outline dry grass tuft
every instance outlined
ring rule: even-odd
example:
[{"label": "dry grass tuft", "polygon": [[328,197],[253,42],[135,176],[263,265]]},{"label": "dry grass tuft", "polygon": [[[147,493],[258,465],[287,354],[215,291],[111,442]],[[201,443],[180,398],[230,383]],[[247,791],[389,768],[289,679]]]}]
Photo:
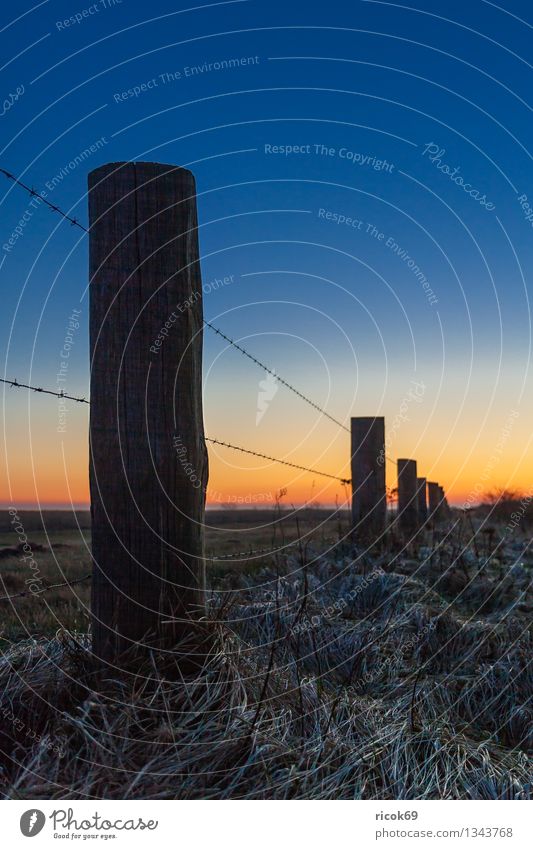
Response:
[{"label": "dry grass tuft", "polygon": [[420,547],[415,554],[389,553],[362,560],[345,544],[323,555],[308,550],[305,560],[298,552],[253,574],[234,575],[232,593],[212,592],[210,629],[215,647],[201,671],[182,680],[166,680],[155,662],[146,664],[127,680],[118,676],[97,687],[87,635],[61,631],[52,639],[27,640],[7,648],[0,662],[0,736],[2,793],[9,798],[199,798],[531,799],[531,754],[533,750],[531,595],[531,571],[524,543],[513,540],[498,548],[498,557],[476,557],[450,534],[433,546]]}]

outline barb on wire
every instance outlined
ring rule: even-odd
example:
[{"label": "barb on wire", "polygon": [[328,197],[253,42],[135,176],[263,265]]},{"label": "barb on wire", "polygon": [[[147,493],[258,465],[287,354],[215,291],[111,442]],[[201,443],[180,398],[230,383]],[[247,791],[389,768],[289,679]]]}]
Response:
[{"label": "barb on wire", "polygon": [[17,185],[27,192],[30,196],[39,198],[40,201],[53,211],[56,212],[73,226],[77,226],[85,232],[88,233],[88,229],[76,219],[63,212],[60,208],[53,204],[41,195],[41,194],[25,184],[8,171],[0,167],[0,173],[4,174],[4,176],[12,181]]},{"label": "barb on wire", "polygon": [[85,581],[91,578],[91,574],[88,574],[80,578],[72,581],[68,581],[43,587],[42,589],[35,591],[31,591],[29,590],[9,596],[9,595],[0,597],[0,601],[11,600],[22,597],[39,595],[50,590],[67,586],[70,587]]},{"label": "barb on wire", "polygon": [[[278,459],[266,454],[237,446],[229,443],[205,436],[206,441],[226,447],[271,461],[314,474],[336,480],[345,485],[351,484],[351,479],[345,478],[320,471],[284,460]],[[25,388],[35,392],[46,394],[80,403],[90,404],[90,401],[83,397],[77,397],[66,394],[62,391],[58,392],[18,382],[17,380],[0,379],[0,382],[15,388]],[[396,465],[394,461],[385,454],[385,459]]]},{"label": "barb on wire", "polygon": [[[273,370],[260,361],[232,339],[212,324],[204,319],[204,324],[262,369],[273,376],[284,386],[302,400],[346,432],[351,432],[349,428],[322,408],[287,381],[282,378]],[[76,219],[64,213],[61,209],[44,198],[31,187],[26,185],[6,169],[0,168],[1,173],[33,197],[38,197],[44,204],[70,222],[74,226],[79,226],[86,234],[90,231]],[[77,398],[60,393],[53,392],[35,387],[25,386],[33,391],[43,392],[83,403],[90,403],[83,398]],[[25,385],[5,380],[1,381],[16,387]],[[385,454],[385,459],[391,463],[396,463]]]},{"label": "barb on wire", "polygon": [[302,393],[289,383],[282,378],[272,369],[271,369],[248,352],[241,346],[209,322],[204,319],[204,324],[225,340],[262,369],[275,377],[277,381],[283,385],[316,410],[329,419],[345,431],[350,432],[349,428],[324,410],[317,404]]},{"label": "barb on wire", "polygon": [[[265,454],[244,448],[206,436],[206,441],[236,450],[245,453],[275,462],[314,474],[330,478],[339,481],[343,484],[350,484],[351,480],[313,469],[284,460],[279,459]],[[90,404],[90,401],[84,398],[67,395],[62,391],[57,392],[55,391],[20,383],[16,380],[9,380],[0,378],[0,382],[16,388],[25,388],[37,392],[71,400],[81,403]]]},{"label": "barb on wire", "polygon": [[206,559],[212,561],[217,561],[253,556],[261,554],[274,554],[280,552],[284,549],[299,544],[300,538],[289,543],[285,543],[279,546],[279,548],[274,549],[270,548],[256,549],[252,549],[219,556],[207,556]]},{"label": "barb on wire", "polygon": [[298,469],[339,481],[343,484],[350,484],[351,480],[300,465],[284,460],[276,458],[266,454],[237,446],[227,442],[205,436],[206,441],[244,453]]},{"label": "barb on wire", "polygon": [[16,380],[0,379],[0,383],[3,383],[15,388],[25,388],[35,392],[51,395],[53,396],[70,400],[80,403],[91,404],[88,400],[83,397],[77,397],[68,395],[61,390],[57,392],[52,390],[45,389],[41,387],[37,387],[22,383],[20,383]]}]

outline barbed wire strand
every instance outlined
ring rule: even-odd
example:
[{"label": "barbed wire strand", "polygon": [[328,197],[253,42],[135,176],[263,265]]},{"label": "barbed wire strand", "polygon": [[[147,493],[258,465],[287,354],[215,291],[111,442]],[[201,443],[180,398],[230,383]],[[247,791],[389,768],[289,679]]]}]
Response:
[{"label": "barbed wire strand", "polygon": [[[302,393],[289,383],[279,376],[275,370],[271,369],[247,351],[240,345],[207,320],[203,319],[204,324],[234,347],[241,353],[261,368],[273,376],[283,385],[312,407],[330,420],[346,432],[351,433],[350,429]],[[396,462],[385,454],[385,459],[396,466]]]},{"label": "barbed wire strand", "polygon": [[232,449],[244,453],[274,462],[317,475],[322,476],[339,481],[343,484],[350,484],[351,480],[328,473],[276,458],[266,454],[234,445],[234,444],[205,436],[205,440],[211,443]]},{"label": "barbed wire strand", "polygon": [[270,368],[260,361],[232,339],[212,324],[204,319],[204,324],[238,350],[238,351],[251,360],[263,370],[275,377],[277,381],[287,388],[312,407],[333,422],[338,426],[348,432],[350,432],[349,428],[324,410],[317,404],[298,390],[291,384],[279,376],[276,371]]},{"label": "barbed wire strand", "polygon": [[291,547],[301,542],[301,538],[288,543],[284,543],[277,549],[268,548],[260,549],[252,549],[219,556],[206,556],[206,560],[215,561],[227,560],[241,557],[247,557],[262,554],[275,554],[282,551],[282,549]]},{"label": "barbed wire strand", "polygon": [[[304,471],[317,475],[327,477],[339,481],[343,484],[350,484],[352,479],[348,479],[287,461],[259,452],[248,449],[223,441],[205,436],[206,441],[244,453]],[[77,397],[68,395],[61,391],[57,392],[39,387],[32,386],[28,384],[20,383],[16,380],[0,379],[0,382],[8,385],[14,388],[25,388],[35,392],[51,395],[60,398],[68,399],[80,403],[84,403],[90,406],[90,401],[85,398]]]},{"label": "barbed wire strand", "polygon": [[[346,432],[351,433],[349,428],[281,377],[273,370],[260,361],[232,339],[211,323],[203,319],[204,324],[253,362],[268,373],[275,377],[280,383],[302,400]],[[86,233],[90,231],[76,219],[71,217],[65,213],[57,206],[49,202],[31,187],[27,186],[10,172],[3,168],[0,168],[1,173],[32,196],[38,197],[46,206]],[[79,399],[31,387],[26,387],[37,391],[41,391],[61,397],[66,397],[70,400],[86,402],[85,399]],[[385,459],[396,466],[395,461],[385,454]]]},{"label": "barbed wire strand", "polygon": [[11,600],[27,596],[35,596],[51,590],[67,586],[70,587],[85,581],[91,578],[92,574],[87,574],[81,578],[47,586],[37,591],[31,591],[29,590],[9,596],[9,595],[0,597],[0,601]]},{"label": "barbed wire strand", "polygon": [[77,397],[68,395],[61,390],[57,392],[52,390],[45,389],[41,387],[36,387],[13,380],[3,379],[0,378],[0,382],[8,385],[14,388],[25,388],[30,390],[36,392],[70,400],[80,403],[91,404],[85,397]]},{"label": "barbed wire strand", "polygon": [[38,192],[21,181],[6,169],[0,168],[0,173],[27,192],[30,196],[39,198],[39,201],[68,221],[69,221],[72,226],[77,226],[86,233],[90,231],[76,219],[63,212],[59,207],[53,204],[45,198]]}]

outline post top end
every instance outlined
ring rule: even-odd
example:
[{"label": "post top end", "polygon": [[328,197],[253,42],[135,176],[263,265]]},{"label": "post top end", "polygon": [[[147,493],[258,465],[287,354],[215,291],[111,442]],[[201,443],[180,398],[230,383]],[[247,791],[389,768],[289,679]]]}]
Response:
[{"label": "post top end", "polygon": [[188,179],[194,184],[194,176],[191,171],[179,165],[155,162],[135,161],[117,161],[103,164],[90,171],[88,175],[89,185],[94,185],[103,179],[113,174],[130,170],[134,171],[138,179],[143,180],[147,180],[178,172],[182,178]]}]

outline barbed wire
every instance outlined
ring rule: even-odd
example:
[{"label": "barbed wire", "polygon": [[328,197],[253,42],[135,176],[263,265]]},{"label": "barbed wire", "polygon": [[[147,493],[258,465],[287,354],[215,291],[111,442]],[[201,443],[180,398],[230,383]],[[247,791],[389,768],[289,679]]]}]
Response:
[{"label": "barbed wire", "polygon": [[[279,376],[275,370],[271,369],[247,351],[241,346],[207,320],[203,319],[204,324],[234,347],[241,353],[261,368],[273,376],[283,385],[312,407],[330,420],[346,432],[351,433],[350,429],[302,393],[289,383]],[[396,462],[386,454],[384,454],[385,459],[396,466]]]},{"label": "barbed wire", "polygon": [[[278,375],[275,370],[270,368],[255,357],[209,321],[203,319],[203,323],[237,350],[273,377],[302,400],[346,432],[351,433],[349,428],[314,402],[290,383]],[[63,212],[59,207],[49,202],[31,187],[22,182],[13,174],[4,168],[0,168],[0,172],[33,197],[38,197],[47,207],[87,233],[90,231],[76,219]],[[14,386],[20,386],[36,392],[41,392],[81,403],[90,403],[84,398],[78,398],[61,393],[30,386],[23,384],[19,384],[15,381],[2,380],[1,382]],[[385,454],[385,459],[390,463],[396,465],[394,460]],[[323,473],[315,472],[345,482],[341,478]],[[276,462],[284,462],[262,455],[257,456],[263,456]],[[293,466],[303,470],[312,471],[303,467]],[[289,466],[294,464],[284,463]]]},{"label": "barbed wire", "polygon": [[[223,441],[205,436],[206,441],[244,453],[314,474],[330,478],[339,481],[343,484],[350,484],[351,480],[284,460],[259,452],[248,449]],[[0,382],[15,388],[25,388],[35,392],[51,395],[59,398],[63,398],[90,405],[90,401],[85,398],[77,397],[68,395],[61,391],[58,392],[18,382],[17,380],[0,379]]]},{"label": "barbed wire", "polygon": [[35,591],[28,590],[12,595],[8,595],[0,597],[0,601],[11,600],[27,596],[35,596],[51,590],[67,586],[70,587],[90,579],[93,576],[89,573],[81,578],[56,584],[46,586],[39,590]]},{"label": "barbed wire", "polygon": [[77,397],[66,394],[63,390],[55,391],[33,386],[19,382],[16,380],[0,379],[0,382],[8,385],[14,388],[25,388],[34,392],[51,395],[60,398],[71,400],[80,403],[90,404],[90,401],[83,397]]},{"label": "barbed wire", "polygon": [[271,456],[263,453],[248,449],[223,441],[205,436],[206,441],[244,453],[274,462],[317,475],[323,476],[329,478],[339,481],[343,484],[350,484],[351,480],[320,471]]},{"label": "barbed wire", "polygon": [[276,380],[295,394],[316,410],[346,431],[350,433],[350,429],[323,409],[317,404],[302,393],[289,383],[279,376],[277,372],[264,364],[238,344],[228,336],[209,322],[204,319],[204,324],[217,334],[223,338],[245,356],[251,360],[263,370],[275,377]]},{"label": "barbed wire", "polygon": [[76,219],[63,212],[59,207],[53,204],[45,198],[38,192],[21,181],[10,172],[0,167],[0,173],[27,192],[30,196],[39,198],[42,203],[68,221],[69,221],[72,226],[76,226],[83,230],[86,234],[90,231]]},{"label": "barbed wire", "polygon": [[[345,485],[351,484],[351,479],[344,478],[277,458],[239,446],[213,438],[205,436],[206,441],[244,453],[314,474],[336,480]],[[35,392],[50,395],[80,403],[84,403],[90,406],[90,401],[83,397],[72,396],[65,393],[61,390],[58,392],[18,382],[17,380],[0,379],[0,382],[14,388],[25,388]],[[385,455],[385,458],[395,465],[394,461]]]},{"label": "barbed wire", "polygon": [[279,548],[275,549],[270,548],[258,549],[252,549],[219,556],[206,556],[206,559],[212,561],[217,561],[234,559],[240,557],[246,557],[264,554],[275,554],[283,551],[283,549],[291,547],[302,541],[298,539],[288,543],[281,544]]}]

